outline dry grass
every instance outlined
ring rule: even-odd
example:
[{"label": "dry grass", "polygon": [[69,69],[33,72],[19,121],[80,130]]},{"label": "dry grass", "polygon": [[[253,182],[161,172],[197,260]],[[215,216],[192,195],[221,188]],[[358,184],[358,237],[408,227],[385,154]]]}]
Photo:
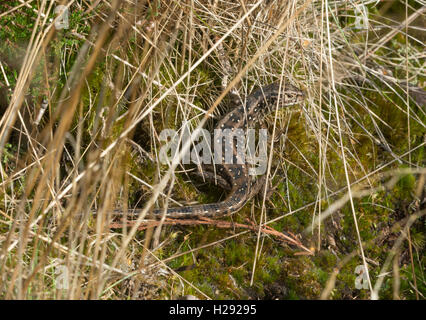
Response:
[{"label": "dry grass", "polygon": [[[207,263],[194,255],[213,248],[222,248],[235,239],[251,239],[253,258],[245,263],[251,286],[259,282],[258,265],[264,254],[284,233],[299,232],[292,239],[318,256],[325,251],[332,251],[339,261],[319,291],[308,298],[331,298],[340,270],[354,258],[369,270],[376,268],[383,274],[388,272],[392,261],[393,298],[401,298],[399,269],[404,251],[409,253],[413,295],[424,299],[425,277],[415,277],[415,265],[424,271],[424,254],[420,253],[422,245],[410,239],[410,229],[424,222],[424,176],[425,114],[423,29],[413,22],[424,22],[425,1],[391,1],[375,9],[372,1],[196,1],[73,0],[63,2],[71,11],[70,28],[57,31],[51,18],[59,1],[37,1],[15,1],[10,5],[0,5],[3,31],[11,36],[0,49],[0,157],[1,161],[0,210],[0,297],[7,299],[74,299],[173,298],[190,292],[201,298],[217,298],[224,289],[207,278],[204,282],[218,289],[210,292],[169,265],[177,258],[186,256],[200,264]],[[307,96],[305,104],[269,116],[267,120],[273,140],[268,169],[269,185],[278,186],[272,199],[267,191],[235,219],[248,219],[255,225],[240,233],[230,219],[222,223],[231,229],[209,242],[207,232],[221,223],[213,223],[208,229],[188,229],[145,220],[145,213],[155,205],[170,206],[196,199],[199,187],[189,183],[182,165],[163,166],[156,161],[161,143],[159,133],[166,128],[179,129],[186,120],[194,128],[212,125],[236,101],[240,101],[255,88],[278,80],[287,81],[303,89]],[[370,222],[364,213],[373,212],[407,175],[415,178],[415,189],[410,194],[403,219],[390,215],[388,223],[397,236],[393,241],[381,237],[365,240],[361,228]],[[325,227],[345,209],[351,214],[345,218],[351,226],[352,247],[333,245],[332,229]],[[117,230],[110,228],[115,207],[130,211],[135,207],[144,209],[136,222]],[[302,212],[311,218],[296,231],[289,227],[282,233],[270,228]],[[355,28],[354,5],[364,3],[370,8],[368,30]],[[384,277],[367,273],[369,287],[363,298],[380,298]],[[372,264],[373,247],[379,248],[381,241],[390,241],[391,248],[380,252],[380,265]],[[389,18],[390,5],[404,5],[407,10],[399,20]],[[187,246],[191,237],[205,241],[193,248]],[[65,271],[68,289],[57,287]],[[15,30],[23,23],[29,24],[21,37]],[[238,299],[240,284],[235,284],[237,294],[225,296]],[[369,202],[366,210],[358,199]],[[293,247],[293,253],[304,255]]]}]

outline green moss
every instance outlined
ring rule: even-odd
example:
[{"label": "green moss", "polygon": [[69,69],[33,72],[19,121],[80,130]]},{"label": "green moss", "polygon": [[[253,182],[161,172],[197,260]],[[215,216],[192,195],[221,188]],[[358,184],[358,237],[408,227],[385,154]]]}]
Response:
[{"label": "green moss", "polygon": [[416,179],[413,174],[408,174],[400,178],[397,184],[396,191],[398,195],[402,198],[409,198],[411,197],[411,193],[414,189],[416,184]]},{"label": "green moss", "polygon": [[[179,274],[212,298],[253,298],[314,299],[319,297],[333,270],[345,255],[359,248],[351,205],[348,203],[334,214],[342,217],[341,228],[322,224],[321,233],[324,241],[328,235],[333,235],[337,244],[333,252],[323,245],[321,251],[314,256],[293,255],[301,249],[281,242],[273,236],[262,235],[253,276],[254,284],[250,286],[257,243],[257,233],[251,231],[234,238],[221,241],[225,238],[241,231],[240,229],[222,229],[205,226],[181,227],[164,226],[165,233],[171,242],[154,253],[161,259],[210,243],[216,244],[190,254],[186,254],[167,262],[170,268],[179,268],[195,264],[194,268]],[[343,129],[342,137],[349,173],[349,180],[353,181],[376,169],[382,164],[394,160],[393,155],[373,142],[366,132],[376,136],[375,132],[379,129],[395,154],[401,154],[423,142],[425,116],[411,103],[410,107],[419,117],[419,122],[410,119],[410,145],[407,138],[408,128],[404,93],[400,90],[390,94],[366,91],[362,93],[368,100],[368,106],[375,116],[353,101],[340,110],[346,110],[345,121],[353,136],[349,137]],[[279,184],[276,192],[268,200],[267,219],[279,217],[292,210],[301,208],[317,200],[317,172],[321,163],[316,138],[308,129],[301,112],[295,111],[289,125],[286,145],[282,149],[277,143],[273,169],[279,168],[273,182]],[[409,174],[401,178],[395,188],[354,200],[355,212],[362,241],[371,243],[364,247],[367,257],[377,261],[379,266],[370,265],[372,278],[376,280],[382,264],[393,244],[392,240],[378,245],[373,241],[383,233],[384,226],[391,226],[405,215],[413,198],[417,176]],[[66,74],[74,65],[78,49],[84,43],[64,29],[48,45],[46,55],[34,71],[31,94],[36,98],[43,94],[44,68],[52,61],[62,58],[64,48],[69,49],[62,72],[56,69],[58,92],[65,86]],[[96,64],[82,91],[83,113],[86,117],[83,138],[83,149],[93,142],[91,132],[98,116],[94,106],[107,104],[113,93],[105,84],[106,74],[110,73],[108,62],[102,61]],[[212,55],[193,71],[189,78],[176,87],[178,94],[187,93],[188,89],[197,83],[197,95],[191,102],[205,111],[221,90],[221,75],[210,66],[218,63]],[[33,11],[24,7],[21,14],[12,19],[9,15],[0,18],[0,39],[6,43],[0,49],[7,57],[22,56],[22,50],[32,31],[35,15]],[[158,77],[166,87],[171,86],[205,50],[198,41],[192,44],[192,61],[187,61],[189,57],[174,53],[183,51],[184,33],[179,32],[177,46],[170,51],[170,62],[161,66]],[[340,148],[328,148],[326,155],[327,167],[324,173],[327,199],[320,202],[323,211],[343,193],[332,198],[329,194],[346,186],[346,178]],[[223,198],[223,190],[189,183],[187,175],[180,173],[176,177],[173,198],[184,201],[213,202]],[[310,235],[303,232],[311,225],[315,208],[307,207],[270,225],[275,230],[299,235],[304,246],[313,241]],[[358,255],[342,268],[337,278],[332,298],[368,298],[368,291],[355,289],[355,267],[361,263]],[[152,122],[157,131],[166,128],[179,129],[184,121],[182,111],[174,97],[168,97],[153,111]],[[150,183],[155,183],[158,167],[163,174],[169,168],[134,155],[125,164],[130,172]],[[419,289],[424,294],[424,272],[419,261],[424,265],[424,256],[418,254],[425,246],[424,225],[413,225],[412,238],[415,249],[415,272]],[[136,181],[131,180],[129,191],[129,205],[142,206],[151,195]],[[401,296],[412,299],[416,296],[411,286],[413,276],[410,264],[405,263],[401,268]],[[70,29],[82,34],[88,34],[91,29],[81,11],[71,10]],[[226,220],[248,224],[247,217],[252,221],[251,202],[237,214]],[[399,35],[388,44],[395,52],[391,58],[405,52],[405,36]],[[146,19],[158,18],[163,10],[160,1],[152,1],[145,15]],[[125,119],[114,123],[112,134],[102,142],[106,145],[122,134]],[[142,136],[145,150],[154,155],[150,133],[143,128],[134,137]],[[7,143],[1,160],[6,166],[18,151]],[[411,161],[421,167],[424,163],[424,147],[411,153]],[[385,279],[381,297],[392,298],[392,278]],[[5,71],[12,86],[16,83],[17,71],[5,65]],[[258,70],[253,67],[247,74],[249,88],[258,78]],[[258,51],[260,46],[252,40],[246,49],[249,56]],[[137,38],[130,36],[128,52],[136,51],[138,44]],[[294,76],[298,76],[303,69],[300,61],[293,64]],[[234,65],[243,64],[244,57],[229,55]],[[281,70],[279,59],[271,59],[271,70]],[[200,115],[200,110],[192,109],[187,116],[192,119]],[[329,141],[341,141],[336,132],[330,132]],[[328,105],[322,105],[323,118],[329,119]],[[199,295],[191,286],[185,286],[186,294]],[[129,106],[119,104],[117,114],[122,115]],[[355,23],[353,18],[338,20],[342,25]],[[342,96],[351,96],[358,93],[342,89]],[[403,75],[404,68],[396,66],[395,75]],[[260,210],[255,206],[254,220],[259,219]],[[19,1],[9,1],[9,6],[19,6]],[[414,62],[414,67],[422,68],[420,59]],[[358,37],[353,43],[362,43],[365,39]],[[377,54],[389,54],[388,50],[378,50]],[[2,3],[0,13],[9,9]],[[59,242],[67,244],[67,237],[62,237]],[[80,121],[76,115],[72,128]],[[371,176],[372,184],[381,183]],[[140,232],[137,237],[145,238],[145,232]],[[102,89],[104,101],[98,101]],[[168,281],[175,284],[177,280],[172,277]],[[388,170],[399,168],[395,163]],[[286,110],[279,115],[287,118]],[[279,167],[281,159],[285,169]],[[22,188],[23,183],[17,184],[17,188]],[[8,231],[4,224],[1,231]],[[195,127],[198,120],[192,120]],[[149,126],[143,122],[140,127]]]}]

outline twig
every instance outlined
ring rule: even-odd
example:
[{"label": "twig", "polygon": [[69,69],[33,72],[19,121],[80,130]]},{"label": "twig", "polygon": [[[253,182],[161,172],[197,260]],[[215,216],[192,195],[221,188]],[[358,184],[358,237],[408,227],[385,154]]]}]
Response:
[{"label": "twig", "polygon": [[[221,220],[216,220],[208,218],[203,217],[199,219],[180,219],[166,218],[163,225],[210,225],[214,226],[218,228],[231,229],[237,228],[248,229],[256,232],[260,229],[255,223],[247,219],[248,224],[244,224]],[[276,230],[269,226],[265,226],[260,228],[262,233],[271,235],[276,237],[283,241],[287,242],[300,248],[306,252],[303,254],[313,255],[314,253],[309,249],[302,244],[295,236],[291,237],[286,235],[283,233]],[[149,227],[154,227],[160,225],[160,221],[152,220],[147,220],[138,226],[137,230],[145,230]],[[122,221],[120,222],[113,222],[110,224],[110,228],[115,229],[123,228],[124,226]],[[135,226],[136,222],[131,220],[127,222],[127,227]]]}]

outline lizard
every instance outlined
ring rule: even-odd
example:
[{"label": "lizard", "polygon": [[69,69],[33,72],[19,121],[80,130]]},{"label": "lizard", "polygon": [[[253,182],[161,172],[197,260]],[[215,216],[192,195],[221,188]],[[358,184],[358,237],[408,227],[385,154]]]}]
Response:
[{"label": "lizard", "polygon": [[[193,205],[178,207],[170,207],[166,209],[166,217],[174,218],[215,217],[233,214],[241,209],[254,195],[258,193],[263,186],[266,179],[265,175],[254,181],[249,174],[249,167],[245,164],[238,163],[237,146],[232,143],[233,150],[233,160],[231,164],[224,163],[215,165],[212,171],[212,166],[206,166],[203,175],[207,180],[217,184],[223,188],[230,190],[226,198],[222,201],[214,203]],[[226,130],[245,129],[254,126],[257,122],[261,122],[264,117],[278,108],[281,108],[298,104],[302,102],[305,96],[303,91],[292,85],[287,84],[281,87],[277,81],[268,85],[261,87],[250,94],[246,97],[246,101],[233,109],[222,118],[216,126],[216,129]],[[164,213],[164,209],[156,208],[146,215],[150,218],[161,217]],[[142,209],[134,209],[129,212],[129,217],[137,216],[141,213]]]}]

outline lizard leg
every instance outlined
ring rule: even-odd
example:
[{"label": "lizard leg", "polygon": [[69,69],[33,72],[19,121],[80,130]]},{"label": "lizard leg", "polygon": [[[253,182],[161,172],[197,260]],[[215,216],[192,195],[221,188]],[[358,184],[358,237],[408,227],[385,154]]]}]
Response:
[{"label": "lizard leg", "polygon": [[255,180],[250,183],[250,187],[249,191],[248,198],[249,199],[253,197],[259,193],[263,188],[265,184],[266,180],[266,175],[262,175],[262,176]]},{"label": "lizard leg", "polygon": [[266,185],[266,175],[263,175],[263,176],[256,180],[251,182],[250,191],[248,197],[250,198],[256,196],[256,195],[262,199],[265,191],[265,188],[267,188],[266,193],[266,199],[269,199],[276,190],[277,189],[276,185],[275,187],[272,186],[272,182],[270,179]]}]

